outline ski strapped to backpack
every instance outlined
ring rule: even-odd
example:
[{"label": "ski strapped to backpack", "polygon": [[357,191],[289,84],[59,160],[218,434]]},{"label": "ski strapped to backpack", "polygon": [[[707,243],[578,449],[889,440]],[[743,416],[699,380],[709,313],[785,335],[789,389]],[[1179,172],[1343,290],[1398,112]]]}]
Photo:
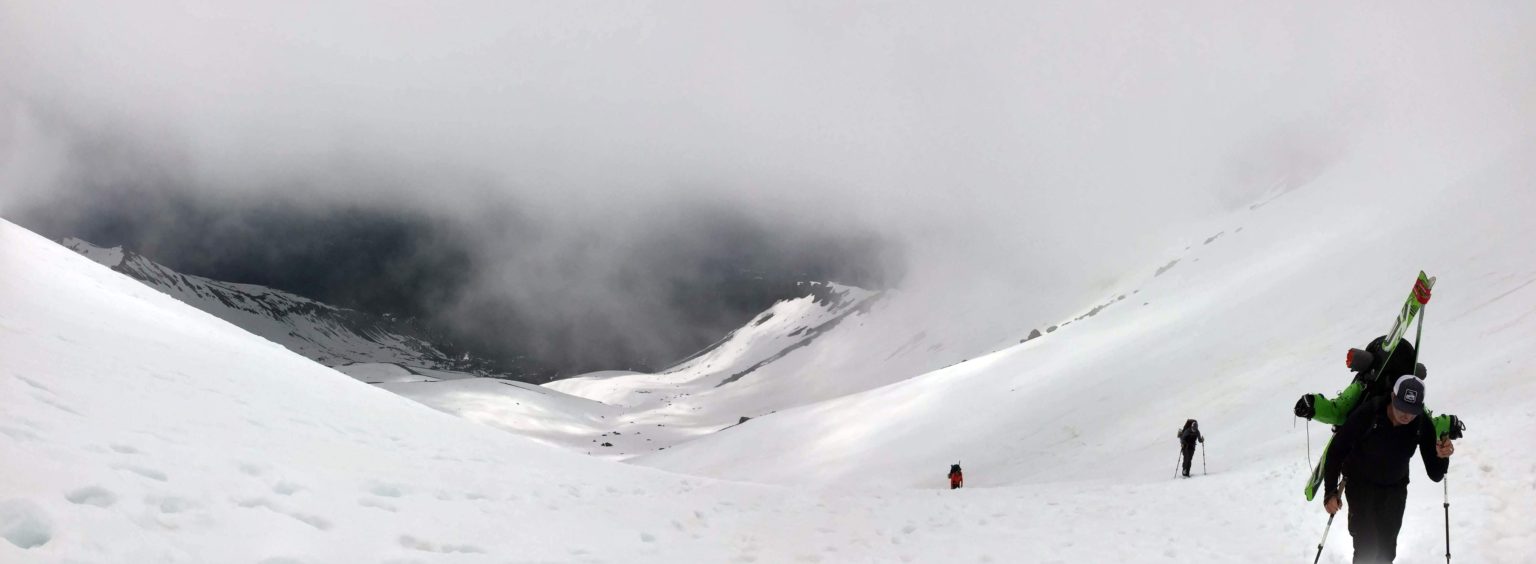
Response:
[{"label": "ski strapped to backpack", "polygon": [[[1364,349],[1350,349],[1346,357],[1346,364],[1359,375],[1332,400],[1321,394],[1308,394],[1299,399],[1294,410],[1296,416],[1336,426],[1342,424],[1354,409],[1368,397],[1390,392],[1390,385],[1396,376],[1412,373],[1422,379],[1426,376],[1423,366],[1417,362],[1417,343],[1408,346],[1408,357],[1396,356],[1401,362],[1393,363],[1395,353],[1399,353],[1407,331],[1425,307],[1430,299],[1435,279],[1420,271],[1411,291],[1388,333],[1374,341]],[[1436,416],[1426,408],[1424,416],[1431,417],[1438,438],[1459,439],[1465,426],[1454,416],[1444,415]],[[1309,476],[1304,492],[1306,499],[1312,500],[1321,484],[1332,437],[1323,446],[1323,453]],[[1422,338],[1422,317],[1419,317],[1419,338]]]},{"label": "ski strapped to backpack", "polygon": [[1421,271],[1391,328],[1385,336],[1371,343],[1365,350],[1350,349],[1346,357],[1346,364],[1359,375],[1331,401],[1322,394],[1308,394],[1296,403],[1295,411],[1297,416],[1331,425],[1341,425],[1369,388],[1375,384],[1384,370],[1392,365],[1393,353],[1397,352],[1404,336],[1417,315],[1429,301],[1435,280]]}]

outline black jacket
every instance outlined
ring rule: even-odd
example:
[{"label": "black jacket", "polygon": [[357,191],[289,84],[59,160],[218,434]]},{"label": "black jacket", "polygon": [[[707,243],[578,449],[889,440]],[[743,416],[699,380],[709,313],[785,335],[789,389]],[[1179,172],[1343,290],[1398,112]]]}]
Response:
[{"label": "black jacket", "polygon": [[1448,468],[1448,459],[1440,458],[1435,451],[1436,438],[1432,420],[1423,414],[1407,425],[1393,426],[1386,411],[1390,396],[1379,396],[1362,403],[1339,428],[1325,454],[1324,481],[1326,496],[1336,495],[1340,473],[1353,482],[1366,482],[1379,486],[1406,486],[1409,482],[1409,461],[1412,457],[1414,449],[1418,449],[1427,474],[1433,481],[1440,482]]},{"label": "black jacket", "polygon": [[1181,448],[1186,451],[1194,449],[1196,441],[1203,442],[1203,437],[1198,429],[1197,425],[1186,424],[1184,428],[1180,430],[1177,436],[1181,442]]}]

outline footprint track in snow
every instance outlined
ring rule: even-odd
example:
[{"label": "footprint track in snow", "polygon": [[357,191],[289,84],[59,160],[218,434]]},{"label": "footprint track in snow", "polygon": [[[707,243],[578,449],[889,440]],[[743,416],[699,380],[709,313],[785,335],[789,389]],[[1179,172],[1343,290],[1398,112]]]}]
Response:
[{"label": "footprint track in snow", "polygon": [[397,498],[403,497],[405,492],[403,487],[391,484],[376,484],[367,491],[373,495],[382,497]]},{"label": "footprint track in snow", "polygon": [[127,471],[138,475],[142,477],[161,482],[168,482],[168,476],[163,472],[157,469],[134,465],[121,465],[114,467],[115,469]]},{"label": "footprint track in snow", "polygon": [[42,440],[42,437],[36,433],[29,430],[3,426],[0,426],[0,434],[9,437],[14,441],[21,442],[37,442]]},{"label": "footprint track in snow", "polygon": [[407,535],[401,535],[398,539],[399,544],[403,547],[414,550],[444,554],[459,553],[485,553],[485,550],[473,545],[465,544],[442,544],[426,541]]},{"label": "footprint track in snow", "polygon": [[111,450],[120,454],[140,454],[141,452],[139,449],[133,446],[119,443],[113,443],[108,446]]},{"label": "footprint track in snow", "polygon": [[282,508],[269,499],[262,497],[256,497],[233,500],[235,504],[240,507],[250,509],[260,508],[295,519],[319,530],[326,531],[330,530],[333,526],[330,521],[320,516],[287,510]]},{"label": "footprint track in snow", "polygon": [[36,381],[26,377],[17,375],[15,378],[20,381],[29,386],[47,393],[51,394],[55,393],[50,388]]},{"label": "footprint track in snow", "polygon": [[373,508],[393,513],[397,512],[398,508],[394,505],[371,497],[363,497],[358,499],[358,504],[363,507]]},{"label": "footprint track in snow", "polygon": [[158,511],[163,514],[174,514],[181,513],[196,507],[196,503],[187,499],[174,496],[150,496],[145,499],[145,505]]},{"label": "footprint track in snow", "polygon": [[88,505],[105,508],[114,505],[118,499],[116,493],[99,486],[87,486],[70,491],[65,496],[66,500],[77,505]]},{"label": "footprint track in snow", "polygon": [[18,498],[0,501],[0,537],[21,549],[29,549],[42,546],[51,541],[54,533],[52,521],[42,507],[30,500]]},{"label": "footprint track in snow", "polygon": [[84,415],[70,406],[49,395],[45,395],[41,393],[33,393],[31,397],[41,403],[70,414],[77,416],[84,417]]}]

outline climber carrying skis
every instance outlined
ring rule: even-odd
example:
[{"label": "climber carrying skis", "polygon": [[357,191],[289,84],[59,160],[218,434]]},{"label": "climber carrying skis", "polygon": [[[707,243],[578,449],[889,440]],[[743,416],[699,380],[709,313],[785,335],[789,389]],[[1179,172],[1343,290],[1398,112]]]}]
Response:
[{"label": "climber carrying skis", "polygon": [[[1428,375],[1425,367],[1417,361],[1416,346],[1404,337],[1410,325],[1428,303],[1435,280],[1420,272],[1413,288],[1393,324],[1390,333],[1376,338],[1363,349],[1350,349],[1346,355],[1346,366],[1356,374],[1351,383],[1331,399],[1322,394],[1306,394],[1297,401],[1293,409],[1295,416],[1335,426],[1342,425],[1357,408],[1370,399],[1391,396],[1393,386],[1402,376],[1411,375],[1422,381]],[[1457,417],[1450,415],[1436,415],[1425,409],[1424,418],[1430,420],[1437,437],[1460,438],[1464,426]],[[1322,471],[1327,459],[1328,447],[1324,446],[1324,457],[1317,463],[1309,477],[1304,493],[1307,500],[1312,500],[1322,482]],[[1422,338],[1423,317],[1419,317],[1419,338]]]},{"label": "climber carrying skis", "polygon": [[960,465],[958,463],[951,465],[951,466],[948,476],[950,482],[951,490],[963,487],[963,473]]},{"label": "climber carrying skis", "polygon": [[1197,442],[1203,443],[1204,439],[1198,428],[1198,421],[1189,418],[1176,435],[1180,441],[1182,461],[1182,475],[1186,478],[1190,477],[1190,469]]},{"label": "climber carrying skis", "polygon": [[[1454,415],[1435,415],[1424,408],[1424,382],[1428,372],[1417,356],[1423,345],[1424,312],[1436,280],[1421,271],[1387,334],[1373,340],[1365,349],[1349,349],[1345,363],[1356,375],[1351,383],[1332,400],[1321,394],[1306,394],[1294,405],[1295,416],[1335,425],[1335,434],[1324,447],[1323,454],[1309,476],[1304,491],[1307,500],[1313,500],[1319,486],[1325,490],[1324,504],[1331,524],[1342,503],[1341,492],[1352,507],[1348,525],[1355,544],[1355,562],[1389,562],[1393,559],[1405,504],[1408,479],[1408,462],[1417,446],[1430,479],[1443,483],[1448,466],[1448,457],[1455,451],[1451,441],[1461,438],[1465,425]],[[1416,317],[1419,324],[1413,344],[1403,338]],[[1446,558],[1450,558],[1448,492],[1446,500]],[[1320,557],[1324,545],[1320,541],[1314,562]]]},{"label": "climber carrying skis", "polygon": [[1409,480],[1409,462],[1417,448],[1429,479],[1439,483],[1445,475],[1454,447],[1450,436],[1439,438],[1424,409],[1425,389],[1422,380],[1411,374],[1397,377],[1391,395],[1371,398],[1359,406],[1340,427],[1326,450],[1324,468],[1324,508],[1331,516],[1341,507],[1340,475],[1347,485],[1342,488],[1350,506],[1348,528],[1354,542],[1354,563],[1391,562],[1395,557],[1397,535],[1401,527]]}]

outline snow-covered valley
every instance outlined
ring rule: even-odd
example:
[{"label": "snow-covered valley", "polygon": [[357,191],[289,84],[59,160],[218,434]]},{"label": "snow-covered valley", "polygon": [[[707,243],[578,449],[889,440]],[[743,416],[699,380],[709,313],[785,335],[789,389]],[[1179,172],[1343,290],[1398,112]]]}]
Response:
[{"label": "snow-covered valley", "polygon": [[[0,227],[0,459],[0,562],[742,562],[987,561],[1287,562],[1310,557],[1326,520],[1320,506],[1301,499],[1302,478],[1328,430],[1295,422],[1289,407],[1302,392],[1332,392],[1348,382],[1342,352],[1381,333],[1419,268],[1441,279],[1427,313],[1421,360],[1429,366],[1428,404],[1466,419],[1469,429],[1450,465],[1451,530],[1457,562],[1526,562],[1536,553],[1536,453],[1525,447],[1536,430],[1536,385],[1526,360],[1536,353],[1536,169],[1527,143],[1474,167],[1427,175],[1399,201],[1382,201],[1362,181],[1364,165],[1340,168],[1306,186],[1191,229],[1189,243],[1147,260],[1056,330],[1020,344],[1032,325],[978,329],[964,323],[916,328],[903,322],[918,307],[899,291],[879,294],[833,285],[779,304],[710,349],[660,374],[600,373],[540,386],[484,379],[440,379],[373,365],[349,377],[266,341],[8,223]],[[1414,469],[1399,562],[1433,562],[1442,558],[1441,488]],[[1186,418],[1198,418],[1207,434],[1206,476],[1171,481],[1175,429]],[[1323,561],[1347,561],[1348,540],[1336,524]],[[968,488],[946,491],[943,471],[962,461]]]}]

